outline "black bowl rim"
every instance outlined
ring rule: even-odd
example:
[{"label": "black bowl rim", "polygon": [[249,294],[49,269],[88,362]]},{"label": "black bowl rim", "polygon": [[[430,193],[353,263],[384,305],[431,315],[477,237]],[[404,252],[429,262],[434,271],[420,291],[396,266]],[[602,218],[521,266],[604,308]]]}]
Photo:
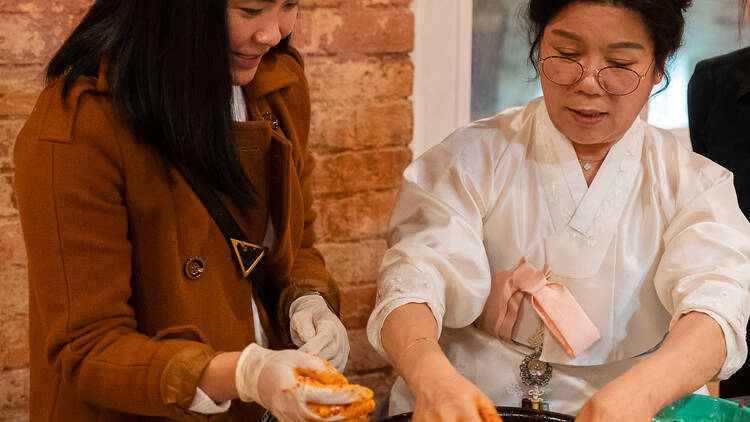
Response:
[{"label": "black bowl rim", "polygon": [[[554,417],[563,420],[574,421],[574,416],[555,412],[538,410],[507,406],[496,406],[497,411],[502,415],[502,413],[514,412],[519,416],[527,415],[525,416],[545,416]],[[393,422],[397,421],[401,418],[407,417],[410,420],[412,412],[408,412],[400,414],[393,415],[381,420],[381,422]]]}]

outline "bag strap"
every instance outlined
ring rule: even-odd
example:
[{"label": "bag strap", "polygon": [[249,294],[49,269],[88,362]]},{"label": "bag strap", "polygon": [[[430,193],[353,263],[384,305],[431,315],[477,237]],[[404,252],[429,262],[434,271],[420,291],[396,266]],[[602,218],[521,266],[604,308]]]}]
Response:
[{"label": "bag strap", "polygon": [[[266,252],[266,247],[249,242],[244,232],[213,189],[200,178],[194,176],[182,166],[176,165],[179,171],[194,191],[221,231],[234,255],[243,275],[251,281],[260,298],[267,315],[271,317],[269,310],[275,309],[278,298],[269,282],[265,266],[262,260]],[[275,337],[270,333],[266,333],[270,338]]]}]

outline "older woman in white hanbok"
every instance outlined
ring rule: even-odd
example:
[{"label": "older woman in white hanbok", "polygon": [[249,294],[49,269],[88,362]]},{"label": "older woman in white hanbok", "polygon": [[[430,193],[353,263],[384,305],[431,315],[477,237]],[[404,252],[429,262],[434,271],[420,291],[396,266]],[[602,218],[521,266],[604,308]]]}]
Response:
[{"label": "older woman in white hanbok", "polygon": [[462,128],[414,162],[404,173],[402,189],[391,222],[388,250],[382,264],[376,305],[367,327],[371,343],[402,375],[392,389],[389,414],[414,410],[414,421],[477,421],[493,405],[518,406],[524,396],[548,401],[550,410],[578,414],[576,421],[647,421],[662,407],[701,387],[709,380],[727,378],[743,364],[747,354],[744,338],[750,305],[750,226],[738,207],[731,172],[683,148],[671,133],[649,125],[637,117],[653,87],[663,79],[665,60],[679,47],[688,0],[554,1],[530,0],[529,17],[537,36],[531,51],[539,66],[544,98]]}]

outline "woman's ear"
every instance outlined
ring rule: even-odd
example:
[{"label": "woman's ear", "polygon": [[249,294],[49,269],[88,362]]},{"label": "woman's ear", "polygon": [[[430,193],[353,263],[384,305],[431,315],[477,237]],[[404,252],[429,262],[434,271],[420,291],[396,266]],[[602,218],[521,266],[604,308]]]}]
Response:
[{"label": "woman's ear", "polygon": [[658,71],[658,70],[654,72],[652,80],[653,85],[658,85],[662,80],[664,75],[662,71]]}]

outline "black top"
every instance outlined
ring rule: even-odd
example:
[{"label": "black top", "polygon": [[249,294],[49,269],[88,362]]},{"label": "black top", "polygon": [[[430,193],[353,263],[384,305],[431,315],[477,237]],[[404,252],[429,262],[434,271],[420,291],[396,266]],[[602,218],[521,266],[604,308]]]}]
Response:
[{"label": "black top", "polygon": [[[697,65],[688,87],[688,108],[691,141],[694,151],[705,156],[733,172],[739,205],[746,217],[750,217],[750,47],[730,53],[702,61]],[[750,365],[747,361],[741,370],[729,379],[720,383],[720,397],[732,397],[750,395]]]}]

